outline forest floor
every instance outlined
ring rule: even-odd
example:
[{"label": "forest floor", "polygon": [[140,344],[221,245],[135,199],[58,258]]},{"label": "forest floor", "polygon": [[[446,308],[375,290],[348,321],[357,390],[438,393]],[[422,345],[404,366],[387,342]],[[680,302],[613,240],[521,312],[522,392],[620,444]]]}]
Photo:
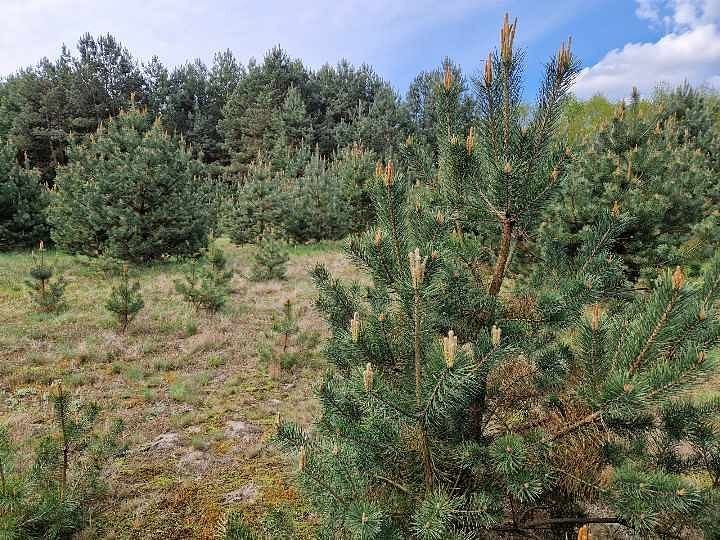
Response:
[{"label": "forest floor", "polygon": [[[234,271],[232,298],[223,312],[213,316],[193,311],[175,292],[174,279],[180,278],[182,267],[177,264],[157,264],[136,270],[146,305],[125,335],[117,335],[113,318],[103,307],[115,280],[90,259],[50,253],[48,262],[66,277],[68,310],[53,317],[34,312],[24,282],[33,263],[29,253],[0,255],[0,416],[18,445],[28,450],[38,439],[53,429],[52,413],[47,400],[48,385],[60,378],[69,392],[84,401],[97,401],[102,407],[104,420],[122,419],[125,426],[121,440],[128,448],[108,471],[108,494],[94,511],[93,522],[82,538],[161,539],[211,539],[226,510],[239,507],[251,525],[270,511],[285,512],[296,518],[298,538],[310,536],[313,520],[291,485],[292,463],[267,444],[278,414],[308,426],[318,409],[313,390],[325,366],[316,343],[328,330],[312,306],[316,293],[307,271],[319,261],[340,278],[352,279],[357,276],[335,243],[292,249],[287,280],[256,283],[247,280],[250,250],[222,243]],[[296,365],[271,378],[257,351],[264,342],[276,347],[270,328],[274,316],[289,298],[299,311],[302,343],[311,344]]]}]

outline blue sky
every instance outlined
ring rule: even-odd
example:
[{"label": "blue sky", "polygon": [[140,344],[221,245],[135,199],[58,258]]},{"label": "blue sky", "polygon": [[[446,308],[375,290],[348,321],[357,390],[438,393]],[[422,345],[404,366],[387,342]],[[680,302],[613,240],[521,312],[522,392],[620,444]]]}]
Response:
[{"label": "blue sky", "polygon": [[230,48],[244,64],[250,56],[259,57],[276,43],[312,67],[346,58],[356,64],[367,62],[403,93],[418,71],[435,67],[448,55],[470,72],[475,71],[497,39],[499,25],[506,10],[519,19],[517,42],[528,50],[528,98],[532,97],[544,60],[571,34],[575,51],[585,67],[574,91],[583,98],[600,92],[612,98],[626,97],[634,84],[647,94],[661,81],[673,84],[686,80],[720,87],[720,0],[415,0],[411,1],[355,0],[262,0],[0,0],[0,74],[7,74],[42,57],[56,57],[62,42],[72,47],[83,32],[115,34],[142,62],[156,53],[169,66],[197,57],[209,61],[215,51]]}]

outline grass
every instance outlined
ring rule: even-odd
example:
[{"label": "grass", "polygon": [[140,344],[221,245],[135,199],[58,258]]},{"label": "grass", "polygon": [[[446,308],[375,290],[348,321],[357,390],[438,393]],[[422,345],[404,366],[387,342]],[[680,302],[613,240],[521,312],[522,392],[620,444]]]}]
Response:
[{"label": "grass", "polygon": [[[258,344],[265,340],[275,314],[289,298],[302,314],[299,324],[304,335],[325,335],[326,328],[311,306],[316,294],[307,271],[320,261],[343,278],[356,277],[340,252],[340,243],[322,243],[292,248],[287,280],[256,283],[247,281],[250,248],[222,244],[236,273],[227,310],[212,316],[196,312],[176,295],[173,283],[183,268],[175,263],[157,264],[131,270],[140,283],[146,306],[123,336],[116,333],[112,316],[103,308],[115,279],[98,261],[49,251],[47,260],[67,279],[66,299],[70,309],[54,317],[35,313],[24,283],[32,264],[30,253],[0,253],[0,414],[18,444],[28,445],[49,427],[51,419],[44,398],[49,384],[60,378],[80,399],[99,402],[106,418],[121,418],[126,426],[123,437],[129,451],[108,472],[109,493],[93,514],[93,528],[86,538],[214,538],[215,525],[229,506],[224,497],[252,481],[261,492],[253,503],[239,505],[251,523],[277,508],[306,512],[291,484],[291,465],[267,444],[277,412],[307,426],[318,409],[312,390],[324,365],[318,354],[312,362],[302,362],[283,371],[280,380],[272,380],[258,357]],[[226,432],[227,422],[234,420],[250,421],[264,430],[258,448],[246,448]],[[166,449],[146,449],[159,435],[176,432],[178,444]],[[299,524],[299,538],[310,537],[311,524]]]}]

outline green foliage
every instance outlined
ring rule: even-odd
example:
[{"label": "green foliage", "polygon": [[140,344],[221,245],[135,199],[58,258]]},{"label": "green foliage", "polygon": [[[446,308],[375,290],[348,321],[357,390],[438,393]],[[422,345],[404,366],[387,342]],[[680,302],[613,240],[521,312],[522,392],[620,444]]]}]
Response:
[{"label": "green foliage", "polygon": [[55,414],[56,432],[45,436],[36,448],[34,462],[30,468],[24,469],[7,430],[0,425],[0,522],[0,537],[10,540],[31,539],[66,539],[81,531],[90,521],[90,505],[104,493],[103,471],[112,457],[120,450],[117,439],[123,427],[118,421],[108,430],[102,433],[96,429],[100,410],[96,404],[85,405],[70,399],[59,384],[55,382],[51,398]]},{"label": "green foliage", "polygon": [[64,310],[67,306],[64,300],[64,294],[66,286],[66,282],[62,276],[52,280],[54,273],[53,268],[46,263],[44,243],[40,241],[38,253],[33,252],[33,266],[30,271],[30,275],[31,279],[26,280],[26,285],[29,289],[30,295],[38,310],[43,313],[58,313]]},{"label": "green foliage", "polygon": [[217,538],[224,540],[259,540],[257,535],[248,527],[246,525],[241,514],[236,511],[231,511],[224,517],[224,521],[218,525],[218,529]]},{"label": "green foliage", "polygon": [[41,240],[47,240],[49,232],[44,213],[48,198],[47,189],[41,184],[39,172],[29,168],[29,164],[26,160],[25,166],[20,166],[16,160],[16,152],[13,147],[2,143],[0,138],[0,250],[4,250],[35,245]]},{"label": "green foliage", "polygon": [[349,223],[350,232],[359,232],[366,229],[374,220],[374,208],[371,196],[371,184],[377,161],[377,154],[358,144],[354,144],[340,150],[335,158],[329,165],[329,171],[331,175],[335,176],[342,190],[348,214],[345,218]]},{"label": "green foliage", "polygon": [[611,121],[614,111],[614,105],[600,94],[584,101],[573,98],[569,99],[564,108],[560,126],[560,131],[564,136],[571,147],[585,143],[597,133],[603,125]]},{"label": "green foliage", "polygon": [[352,228],[350,202],[345,195],[345,187],[337,176],[329,169],[325,159],[315,153],[312,157],[302,176],[289,182],[287,204],[287,213],[283,215],[283,229],[289,238],[297,242],[302,243],[314,240],[343,238]]},{"label": "green foliage", "polygon": [[53,228],[52,237],[59,247],[71,252],[92,255],[103,254],[134,261],[147,261],[163,257],[193,254],[206,244],[207,230],[207,210],[198,194],[198,165],[181,142],[165,133],[158,122],[152,123],[148,113],[133,106],[110,121],[85,142],[76,142],[68,149],[70,164],[61,168],[56,179],[56,189],[49,210],[49,218]]},{"label": "green foliage", "polygon": [[292,510],[284,506],[279,506],[271,509],[258,528],[257,532],[246,525],[242,515],[239,511],[230,511],[218,526],[217,538],[224,540],[258,540],[262,539],[273,540],[291,540],[297,538],[291,514]]},{"label": "green foliage", "polygon": [[222,117],[222,109],[245,72],[230,50],[215,53],[211,67],[198,60],[176,67],[170,72],[155,56],[144,69],[148,105],[154,116],[159,116],[163,125],[171,132],[182,135],[198,158],[207,163],[225,164],[229,158],[223,146],[223,139],[218,129],[218,123]]},{"label": "green foliage", "polygon": [[[705,101],[686,99],[681,91],[658,100],[659,113],[635,96],[629,105],[621,104],[610,121],[606,123],[580,147],[569,180],[562,188],[563,196],[547,215],[545,229],[546,237],[563,240],[570,251],[576,249],[584,229],[592,225],[599,210],[614,208],[618,211],[630,211],[636,219],[625,233],[623,242],[616,245],[614,251],[622,257],[631,277],[643,276],[652,278],[660,267],[679,264],[698,264],[713,252],[720,237],[720,222],[715,210],[719,199],[717,176],[720,169],[714,168],[712,156],[720,149],[720,138],[713,134],[713,124],[695,117],[706,118],[710,115]],[[677,114],[677,108],[685,111],[684,116]]]},{"label": "green foliage", "polygon": [[124,264],[119,283],[112,288],[110,296],[105,305],[106,309],[115,315],[117,320],[119,333],[124,333],[129,325],[145,305],[140,290],[140,282],[136,282],[130,283],[128,266]]},{"label": "green foliage", "polygon": [[289,203],[287,195],[281,189],[281,184],[275,176],[269,164],[261,162],[253,163],[243,182],[232,189],[221,211],[221,228],[236,244],[253,243],[259,238],[281,224]]},{"label": "green foliage", "polygon": [[271,234],[267,234],[260,238],[255,248],[252,263],[251,272],[249,278],[254,281],[266,281],[275,279],[280,280],[285,279],[287,270],[287,263],[289,260],[289,255],[285,243],[277,239]]},{"label": "green foliage", "polygon": [[316,344],[306,333],[300,331],[298,324],[298,314],[289,298],[284,304],[281,313],[273,315],[270,340],[258,348],[260,359],[267,364],[271,377],[276,378],[280,375],[280,371],[290,369],[307,358],[308,353],[312,352]]},{"label": "green foliage", "polygon": [[143,88],[144,82],[136,62],[126,48],[111,35],[93,37],[85,33],[78,42],[76,54],[63,46],[56,60],[41,59],[36,66],[22,69],[7,78],[0,96],[0,115],[7,126],[0,134],[28,155],[30,162],[41,171],[43,182],[52,185],[56,167],[67,162],[66,148],[71,133],[83,137],[96,131],[100,123],[127,107],[133,94],[139,102],[144,102]]},{"label": "green foliage", "polygon": [[[690,399],[688,408],[677,399],[716,373],[720,330],[720,256],[713,257],[698,280],[689,284],[681,268],[663,273],[647,291],[630,288],[614,249],[635,220],[629,212],[597,211],[593,225],[583,229],[577,250],[564,252],[562,242],[542,244],[539,256],[522,268],[525,279],[514,279],[512,261],[520,240],[535,235],[543,214],[571,170],[564,142],[557,140],[565,98],[579,68],[566,43],[548,63],[536,105],[530,114],[521,104],[521,56],[512,47],[516,26],[505,19],[499,49],[490,54],[477,87],[479,116],[470,131],[462,121],[462,86],[448,66],[435,91],[437,178],[431,185],[417,184],[389,163],[371,186],[377,217],[373,228],[348,240],[347,254],[367,275],[367,285],[343,284],[320,265],[312,273],[320,294],[317,305],[332,331],[324,351],[331,366],[318,390],[322,413],[310,431],[281,421],[275,441],[298,461],[297,481],[322,518],[322,534],[328,538],[569,538],[585,523],[612,523],[639,537],[711,534],[718,496],[714,466],[706,465],[701,456],[712,456],[720,434],[710,405]],[[487,223],[478,234],[469,234],[479,218]],[[703,433],[695,445],[693,425]],[[680,448],[692,448],[685,463]]]},{"label": "green foliage", "polygon": [[361,230],[369,223],[374,211],[369,195],[368,181],[372,178],[376,155],[357,144],[341,150],[330,163],[316,151],[310,154],[303,145],[296,153],[291,149],[281,158],[281,163],[253,162],[242,183],[233,190],[231,198],[225,192],[219,193],[224,199],[221,212],[221,229],[236,243],[253,243],[271,231],[300,243],[329,239],[342,239],[349,233]]},{"label": "green foliage", "polygon": [[227,261],[223,251],[219,248],[215,242],[211,242],[203,257],[200,261],[196,260],[190,262],[182,280],[175,280],[176,291],[183,296],[184,300],[191,304],[197,309],[202,309],[214,313],[219,311],[226,305],[230,292],[230,282],[234,272],[227,268]]}]

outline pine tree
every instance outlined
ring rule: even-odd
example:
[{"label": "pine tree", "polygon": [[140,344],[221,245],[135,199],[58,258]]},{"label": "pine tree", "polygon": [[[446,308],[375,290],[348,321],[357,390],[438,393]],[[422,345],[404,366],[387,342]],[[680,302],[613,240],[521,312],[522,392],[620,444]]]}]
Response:
[{"label": "pine tree", "polygon": [[374,207],[370,195],[370,188],[368,180],[372,178],[377,161],[377,154],[358,144],[354,144],[349,147],[341,149],[329,165],[330,174],[336,178],[341,187],[349,214],[349,232],[358,232],[366,229],[374,219]]},{"label": "pine tree", "polygon": [[0,251],[35,245],[41,240],[48,240],[49,231],[45,218],[45,210],[48,200],[47,189],[41,184],[39,172],[29,168],[29,159],[25,155],[25,166],[20,166],[17,162],[15,149],[9,145],[5,145],[0,138]]},{"label": "pine tree", "polygon": [[105,305],[106,309],[115,315],[118,323],[118,329],[119,333],[124,333],[127,329],[129,324],[144,307],[144,302],[140,290],[140,283],[136,281],[130,284],[128,264],[123,265],[120,281],[112,290],[109,298]]},{"label": "pine tree", "polygon": [[712,197],[717,190],[717,171],[713,170],[711,158],[701,148],[700,144],[711,131],[711,124],[698,122],[693,134],[674,116],[668,116],[664,108],[657,112],[634,91],[630,104],[620,103],[613,118],[597,132],[592,139],[578,148],[578,156],[568,181],[563,187],[563,198],[547,213],[546,235],[566,241],[568,250],[576,249],[584,228],[592,226],[598,207],[616,207],[621,211],[630,209],[635,219],[624,233],[625,241],[615,246],[615,252],[621,255],[632,279],[641,276],[652,279],[663,266],[697,264],[711,254],[720,237],[720,221],[713,215],[716,202]]},{"label": "pine tree", "polygon": [[226,305],[230,292],[230,284],[233,274],[232,269],[227,269],[227,260],[223,252],[213,240],[201,260],[192,260],[184,274],[184,280],[175,280],[175,287],[177,292],[182,295],[185,300],[197,309],[203,309],[212,313],[220,311]]},{"label": "pine tree", "polygon": [[273,323],[271,328],[273,341],[278,343],[265,343],[259,349],[260,358],[268,365],[268,370],[271,378],[275,379],[279,378],[282,369],[293,366],[297,362],[298,356],[293,349],[292,338],[298,334],[300,330],[297,321],[297,313],[290,299],[284,302],[281,313],[273,316]]},{"label": "pine tree", "polygon": [[292,85],[288,90],[281,107],[273,114],[272,125],[273,131],[276,137],[282,137],[287,145],[298,147],[304,142],[308,143],[312,141],[312,126],[311,121],[307,114],[305,102],[299,90]]},{"label": "pine tree", "polygon": [[285,244],[270,233],[260,238],[256,245],[251,268],[250,279],[254,281],[266,281],[275,279],[280,280],[285,279],[287,270],[287,264],[289,257]]},{"label": "pine tree", "polygon": [[282,183],[274,173],[269,163],[259,161],[252,164],[248,173],[243,179],[230,189],[230,197],[225,191],[220,195],[224,197],[224,203],[221,210],[220,222],[222,230],[234,242],[239,244],[255,242],[257,238],[267,234],[270,229],[278,229],[281,225],[289,203],[287,195],[282,188]]},{"label": "pine tree", "polygon": [[288,180],[288,205],[283,215],[283,230],[291,240],[301,243],[315,240],[344,238],[352,229],[353,223],[347,218],[350,211],[350,200],[346,195],[345,186],[342,181],[330,168],[326,159],[321,156],[316,149],[302,176],[293,180]]},{"label": "pine tree", "polygon": [[55,432],[44,437],[37,446],[33,464],[26,470],[24,460],[19,458],[7,430],[0,425],[0,537],[4,539],[47,539],[58,540],[72,537],[88,524],[90,517],[90,506],[103,494],[105,487],[101,474],[111,458],[121,451],[118,439],[122,429],[122,423],[117,421],[106,431],[96,430],[100,409],[96,404],[83,404],[71,399],[58,380],[51,386],[50,399],[54,410]]},{"label": "pine tree", "polygon": [[[687,462],[664,459],[687,445],[687,435],[656,420],[663,410],[671,410],[683,420],[694,413],[678,401],[678,393],[707,379],[715,369],[720,332],[716,303],[720,294],[720,255],[708,263],[703,279],[690,285],[680,267],[662,275],[651,291],[633,291],[624,280],[622,264],[611,250],[632,220],[626,211],[599,210],[576,252],[569,255],[550,241],[522,280],[511,279],[517,241],[535,232],[542,212],[562,183],[572,155],[556,138],[562,106],[578,68],[567,42],[549,62],[532,115],[521,106],[521,54],[513,48],[516,26],[505,17],[499,49],[489,55],[477,85],[480,117],[467,132],[459,114],[461,89],[448,68],[437,88],[439,177],[433,186],[412,183],[390,163],[379,169],[372,188],[378,216],[374,227],[348,241],[348,255],[370,278],[369,286],[343,284],[321,266],[312,272],[320,293],[317,305],[332,330],[325,354],[333,367],[319,387],[322,415],[310,433],[288,422],[280,422],[276,441],[298,460],[298,482],[323,518],[321,538],[444,539],[501,537],[564,538],[597,523],[613,523],[641,536],[703,530],[707,535],[718,534],[710,516],[717,514],[718,489],[710,481],[689,479],[690,465],[707,471],[700,457],[709,444],[694,445],[697,456]],[[485,236],[470,234],[479,216],[496,226]],[[715,426],[707,439],[719,440]]]},{"label": "pine tree", "polygon": [[92,255],[101,254],[141,262],[168,256],[191,255],[206,245],[208,210],[199,194],[200,181],[195,177],[201,172],[199,163],[193,160],[189,151],[182,142],[164,132],[159,122],[151,122],[150,114],[134,106],[111,120],[84,143],[79,141],[69,147],[70,164],[61,168],[56,179],[56,190],[49,209],[49,218],[53,228],[52,237],[58,246],[71,252]]},{"label": "pine tree", "polygon": [[66,282],[62,276],[52,280],[54,273],[53,268],[46,263],[44,242],[40,240],[39,245],[38,253],[33,252],[32,256],[34,265],[30,272],[31,280],[27,280],[26,284],[30,292],[31,297],[40,312],[47,313],[58,313],[66,308],[66,304],[64,300],[64,294],[66,286]]}]

